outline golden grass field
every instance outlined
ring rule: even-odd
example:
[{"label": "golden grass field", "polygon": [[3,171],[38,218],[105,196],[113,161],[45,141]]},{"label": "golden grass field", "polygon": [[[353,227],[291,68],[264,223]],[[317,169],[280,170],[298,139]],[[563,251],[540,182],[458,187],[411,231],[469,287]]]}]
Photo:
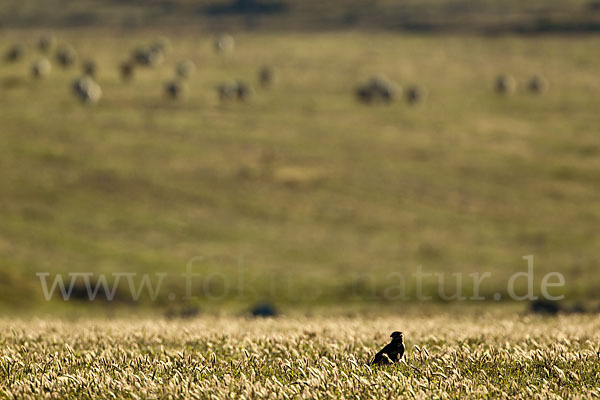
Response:
[{"label": "golden grass field", "polygon": [[[550,319],[489,313],[447,315],[416,315],[367,318],[311,317],[254,320],[228,317],[204,317],[193,320],[166,321],[138,319],[56,321],[44,319],[0,321],[0,396],[8,398],[215,398],[457,398],[531,399],[596,398],[600,397],[600,319],[596,316],[573,316]],[[402,362],[390,366],[372,367],[367,365],[377,350],[389,341],[389,332],[398,329],[404,330],[407,352]]]}]

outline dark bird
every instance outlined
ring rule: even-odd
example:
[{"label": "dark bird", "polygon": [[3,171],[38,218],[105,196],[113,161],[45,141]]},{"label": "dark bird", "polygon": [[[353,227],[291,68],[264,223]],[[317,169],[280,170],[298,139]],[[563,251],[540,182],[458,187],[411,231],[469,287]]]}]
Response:
[{"label": "dark bird", "polygon": [[396,362],[402,358],[405,350],[405,347],[403,341],[403,336],[402,332],[394,331],[390,336],[392,339],[392,341],[376,354],[371,364],[373,365],[380,364],[386,364]]}]

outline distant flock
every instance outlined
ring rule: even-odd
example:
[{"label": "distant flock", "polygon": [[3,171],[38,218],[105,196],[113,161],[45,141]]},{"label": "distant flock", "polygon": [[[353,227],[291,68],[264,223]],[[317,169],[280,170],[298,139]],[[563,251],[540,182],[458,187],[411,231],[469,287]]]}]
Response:
[{"label": "distant flock", "polygon": [[[358,101],[365,104],[386,104],[403,98],[407,103],[415,105],[426,101],[429,91],[421,85],[410,85],[403,90],[398,84],[381,75],[375,75],[355,88],[354,93]],[[37,49],[42,55],[32,63],[30,71],[33,78],[42,79],[52,72],[52,63],[48,57],[53,51],[55,61],[60,67],[67,68],[78,63],[77,51],[71,45],[65,44],[59,45],[54,35],[47,34],[40,37],[37,42]],[[125,61],[118,66],[122,82],[129,82],[134,78],[136,69],[140,67],[153,67],[162,63],[171,47],[170,40],[161,36],[153,44],[136,47]],[[102,98],[102,89],[95,80],[98,68],[95,60],[83,60],[80,64],[82,75],[72,82],[72,92],[83,104],[95,104]],[[164,84],[164,94],[171,99],[181,99],[189,92],[188,81],[197,69],[192,60],[182,60],[176,64],[173,78]],[[244,101],[251,97],[254,91],[251,85],[241,80],[233,80],[220,83],[216,89],[220,101],[229,101],[233,100]],[[495,79],[493,90],[500,95],[509,95],[517,91],[517,81],[512,75],[502,74]],[[231,35],[223,34],[214,38],[214,50],[218,53],[234,52],[235,42]],[[548,81],[541,76],[535,75],[526,82],[525,89],[534,94],[541,94],[548,90]],[[270,87],[275,82],[275,70],[269,66],[262,66],[258,72],[257,80],[259,85],[264,88]],[[21,44],[15,44],[6,51],[5,58],[7,62],[14,63],[23,59],[27,48]]]},{"label": "distant flock", "polygon": [[[517,89],[517,80],[513,77],[509,75],[501,75],[497,77],[495,84],[495,91],[500,94],[504,95],[514,93]],[[538,75],[535,75],[529,79],[526,85],[526,89],[530,92],[534,94],[540,94],[544,92],[548,89],[548,82],[542,77]]]},{"label": "distant flock", "polygon": [[[400,86],[396,83],[383,76],[375,75],[355,89],[355,95],[358,100],[366,104],[383,103],[390,103],[398,99],[403,97],[408,104],[416,104],[424,102],[427,98],[428,92],[425,87],[418,85],[410,85],[403,92]],[[510,75],[502,74],[497,77],[494,86],[494,91],[500,95],[508,95],[517,91],[517,80]],[[536,94],[540,94],[546,91],[549,87],[547,80],[538,75],[535,75],[527,81],[525,88],[531,93]]]},{"label": "distant flock", "polygon": [[[364,103],[390,103],[400,96],[401,90],[399,85],[382,76],[373,76],[365,83],[356,88],[355,93],[358,100]],[[411,104],[414,104],[422,102],[427,98],[427,90],[423,87],[416,85],[408,87],[404,92],[404,96],[407,102]]]},{"label": "distant flock", "polygon": [[[58,45],[55,36],[48,34],[40,37],[37,42],[37,49],[42,55],[31,64],[31,74],[34,79],[41,79],[46,77],[52,72],[52,63],[49,56],[54,53],[55,64],[65,68],[78,64],[78,55],[74,48],[67,44]],[[136,69],[142,67],[154,67],[162,63],[171,47],[170,41],[166,38],[160,36],[153,44],[136,47],[125,61],[118,66],[120,77],[123,82],[128,82],[134,79]],[[83,60],[80,64],[82,75],[73,81],[71,88],[74,95],[84,104],[95,104],[102,98],[102,90],[96,79],[98,67],[94,60]],[[190,60],[182,60],[176,64],[173,78],[164,84],[164,93],[168,98],[177,99],[183,98],[189,90],[187,82],[196,71],[196,65]],[[230,80],[217,85],[217,94],[222,101],[233,100],[245,101],[252,95],[253,89],[251,85],[241,80]],[[227,53],[234,51],[235,41],[231,35],[224,34],[214,38],[214,50],[218,53]],[[275,80],[275,70],[269,66],[264,66],[259,69],[257,79],[259,85],[264,88],[271,86]],[[25,57],[26,47],[22,44],[15,44],[6,51],[5,60],[10,63],[15,63],[20,61]]]}]

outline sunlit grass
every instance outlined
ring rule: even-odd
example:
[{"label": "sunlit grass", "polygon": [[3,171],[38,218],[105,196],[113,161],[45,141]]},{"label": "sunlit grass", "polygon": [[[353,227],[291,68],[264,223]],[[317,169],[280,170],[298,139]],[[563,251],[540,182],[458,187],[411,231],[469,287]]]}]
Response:
[{"label": "sunlit grass", "polygon": [[[254,320],[206,317],[195,320],[171,321],[141,320],[85,320],[68,322],[3,320],[0,329],[0,393],[8,398],[137,398],[141,397],[212,398],[315,398],[432,398],[514,398],[595,397],[600,396],[599,321],[597,317],[565,317],[549,319],[470,314],[445,316],[440,315],[378,318],[314,318]],[[389,339],[389,333],[397,328],[404,332],[407,350],[403,361],[393,366],[371,367],[367,365],[373,356]]]}]

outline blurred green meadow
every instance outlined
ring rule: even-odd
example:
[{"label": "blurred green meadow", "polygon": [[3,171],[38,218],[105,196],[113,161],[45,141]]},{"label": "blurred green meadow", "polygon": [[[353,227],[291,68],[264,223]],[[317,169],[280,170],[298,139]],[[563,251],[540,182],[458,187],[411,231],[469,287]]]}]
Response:
[{"label": "blurred green meadow", "polygon": [[[290,31],[235,31],[235,51],[220,55],[213,50],[213,35],[198,26],[130,28],[100,26],[44,29],[34,27],[3,29],[0,38],[2,55],[14,42],[27,45],[25,59],[15,63],[0,62],[0,306],[6,310],[50,309],[64,303],[58,296],[46,303],[37,273],[117,272],[168,273],[157,302],[142,301],[140,305],[166,307],[183,303],[184,283],[180,275],[193,257],[204,256],[192,268],[201,275],[193,288],[219,294],[217,302],[199,296],[197,304],[243,304],[264,300],[297,308],[313,304],[341,307],[359,304],[398,304],[384,295],[392,272],[410,276],[420,264],[426,272],[448,273],[445,285],[454,288],[450,273],[490,272],[494,278],[483,283],[481,294],[505,293],[510,275],[526,269],[525,255],[534,254],[536,289],[545,274],[557,271],[565,276],[565,301],[599,301],[600,197],[600,37],[593,34],[515,35],[485,36],[473,33],[435,35],[419,32],[352,30],[308,32]],[[97,79],[104,95],[96,106],[81,105],[71,92],[72,81],[81,75],[80,63],[64,70],[54,62],[48,78],[31,79],[30,65],[41,56],[34,45],[41,34],[51,31],[78,51],[78,60],[94,59],[98,65]],[[415,84],[427,89],[427,100],[411,106],[401,97],[389,105],[363,105],[355,99],[354,88],[379,73],[405,88]],[[153,68],[137,68],[131,83],[121,82],[118,67],[136,46],[150,43],[161,35],[172,43],[163,63]],[[173,77],[176,63],[187,58],[197,65],[186,97],[176,100],[165,97],[164,84]],[[255,88],[247,102],[220,102],[216,89],[221,81],[243,79]],[[519,84],[515,93],[503,97],[492,90],[498,74],[512,74]],[[266,90],[257,85],[258,70],[266,64],[276,72],[276,82]],[[538,95],[526,91],[527,81],[536,74],[548,80],[549,91]],[[437,298],[437,280],[425,280],[426,292]],[[409,278],[406,293],[414,295],[416,289]],[[237,285],[241,268],[247,285]]]}]

